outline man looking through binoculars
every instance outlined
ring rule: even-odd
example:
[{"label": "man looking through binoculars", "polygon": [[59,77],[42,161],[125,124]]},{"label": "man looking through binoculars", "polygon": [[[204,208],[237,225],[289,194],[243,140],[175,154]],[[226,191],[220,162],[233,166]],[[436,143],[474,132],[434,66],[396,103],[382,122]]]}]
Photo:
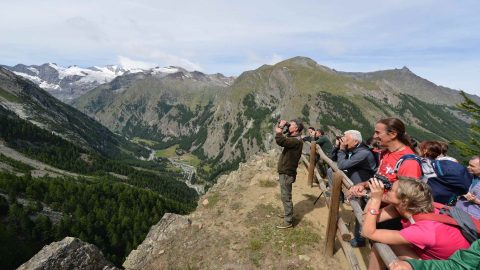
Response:
[{"label": "man looking through binoculars", "polygon": [[[301,133],[303,129],[303,125],[300,121],[295,119],[289,122],[282,120],[279,123],[275,128],[275,139],[277,144],[283,148],[282,153],[279,158],[277,170],[279,174],[279,181],[282,201],[284,210],[284,214],[279,216],[284,217],[284,222],[276,227],[282,229],[293,227],[293,213],[292,190],[292,185],[295,181],[297,172],[296,172],[302,152],[303,145],[303,141],[301,137]],[[285,136],[283,131],[284,127],[288,127],[288,129]]]}]

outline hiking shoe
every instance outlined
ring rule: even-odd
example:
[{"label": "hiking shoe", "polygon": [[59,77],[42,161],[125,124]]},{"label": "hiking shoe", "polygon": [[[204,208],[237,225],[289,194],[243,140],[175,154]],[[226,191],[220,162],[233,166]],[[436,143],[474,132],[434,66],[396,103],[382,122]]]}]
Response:
[{"label": "hiking shoe", "polygon": [[293,227],[293,224],[285,222],[281,223],[283,224],[277,225],[276,224],[276,228],[281,229],[285,229]]},{"label": "hiking shoe", "polygon": [[354,247],[364,247],[366,243],[365,244],[365,239],[361,239],[353,238],[353,239],[349,241],[351,246]]}]

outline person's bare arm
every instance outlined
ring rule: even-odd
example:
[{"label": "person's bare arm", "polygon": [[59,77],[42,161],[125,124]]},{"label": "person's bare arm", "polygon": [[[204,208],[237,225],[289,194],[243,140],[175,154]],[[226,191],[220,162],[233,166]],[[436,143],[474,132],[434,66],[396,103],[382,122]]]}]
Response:
[{"label": "person's bare arm", "polygon": [[[370,190],[371,190],[369,203],[367,204],[365,217],[364,220],[362,232],[362,235],[367,238],[374,241],[387,244],[409,244],[409,242],[401,235],[399,231],[392,230],[376,229],[377,219],[381,218],[386,220],[387,217],[391,218],[395,214],[390,208],[381,212],[385,212],[382,215],[379,211],[384,191],[384,188],[382,183],[376,179],[372,179],[369,183]],[[371,213],[371,210],[378,213],[378,215]]]}]

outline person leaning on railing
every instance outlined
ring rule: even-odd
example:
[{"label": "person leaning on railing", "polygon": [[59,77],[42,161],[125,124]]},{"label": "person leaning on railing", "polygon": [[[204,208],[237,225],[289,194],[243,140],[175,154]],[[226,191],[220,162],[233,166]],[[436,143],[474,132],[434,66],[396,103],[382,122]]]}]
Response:
[{"label": "person leaning on railing", "polygon": [[389,270],[428,270],[432,269],[439,270],[455,270],[459,269],[466,270],[476,270],[480,269],[480,240],[478,240],[473,243],[469,249],[458,250],[451,256],[446,260],[425,260],[409,259],[405,261],[397,260],[393,261],[389,266]]},{"label": "person leaning on railing", "polygon": [[[392,183],[397,181],[397,176],[409,177],[418,179],[422,176],[422,172],[418,163],[414,160],[407,160],[402,163],[398,170],[395,169],[396,164],[400,158],[407,154],[414,154],[410,137],[406,132],[404,123],[400,120],[396,118],[386,118],[378,121],[375,125],[375,129],[373,137],[381,149],[378,169],[377,174],[384,176]],[[368,187],[368,182],[363,182],[352,186],[349,190],[349,196],[360,197],[366,195]],[[380,224],[379,227],[386,229],[395,229],[400,230],[402,227],[399,219],[392,219]],[[383,203],[389,203],[391,202],[385,201]]]},{"label": "person leaning on railing", "polygon": [[[363,142],[361,132],[356,130],[349,130],[344,132],[344,135],[336,140],[336,146],[333,152],[336,155],[333,157],[337,163],[338,169],[344,171],[349,179],[355,184],[367,181],[374,175],[377,165],[376,160],[371,150]],[[365,239],[360,234],[360,225],[357,220],[355,223],[354,237],[350,242],[351,245],[355,247],[360,247],[365,246]],[[333,177],[330,168],[327,173],[329,176],[329,184],[332,185],[331,180]],[[364,200],[358,200],[362,208],[365,206]]]},{"label": "person leaning on railing", "polygon": [[[422,259],[424,260],[435,259],[445,260],[455,252],[460,249],[467,249],[470,245],[463,235],[459,228],[436,221],[429,220],[413,221],[413,215],[423,213],[438,213],[438,210],[433,207],[433,198],[430,189],[427,184],[414,179],[402,178],[393,183],[391,190],[385,193],[383,183],[375,178],[369,181],[369,187],[371,191],[369,201],[365,209],[365,213],[362,234],[367,238],[374,241],[390,245],[398,257],[402,259]],[[402,223],[403,229],[399,230],[377,229],[377,222],[388,220],[397,217],[402,217]],[[369,262],[369,269],[385,269],[385,266],[376,249],[371,250]],[[391,202],[391,204],[380,210],[382,200]]]},{"label": "person leaning on railing", "polygon": [[[379,120],[376,124],[373,138],[378,144],[380,148],[385,149],[380,152],[379,163],[377,173],[386,177],[393,183],[397,180],[397,175],[406,177],[410,177],[419,179],[422,174],[421,168],[415,160],[407,160],[402,163],[398,171],[394,169],[397,162],[401,157],[407,154],[415,154],[411,143],[411,139],[406,132],[404,123],[400,120],[396,118],[387,118]],[[368,182],[363,182],[350,187],[350,195],[359,197],[367,194]]]}]

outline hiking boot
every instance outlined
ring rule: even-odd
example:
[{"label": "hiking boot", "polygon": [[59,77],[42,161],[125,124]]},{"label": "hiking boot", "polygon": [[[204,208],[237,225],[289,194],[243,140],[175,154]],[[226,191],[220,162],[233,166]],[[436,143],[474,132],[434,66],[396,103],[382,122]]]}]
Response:
[{"label": "hiking boot", "polygon": [[279,229],[285,229],[293,227],[293,224],[285,222],[281,223],[283,224],[277,225],[276,224],[276,228]]},{"label": "hiking boot", "polygon": [[351,246],[354,247],[364,247],[366,243],[365,244],[365,239],[363,238],[353,238],[353,239],[349,241]]}]

